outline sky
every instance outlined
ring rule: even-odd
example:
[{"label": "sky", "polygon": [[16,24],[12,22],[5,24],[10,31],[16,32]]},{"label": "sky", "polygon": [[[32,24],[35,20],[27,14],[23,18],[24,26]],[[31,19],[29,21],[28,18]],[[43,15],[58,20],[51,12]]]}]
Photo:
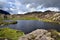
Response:
[{"label": "sky", "polygon": [[27,12],[39,11],[43,11],[43,12],[47,10],[56,11],[60,11],[60,0],[0,0],[0,9],[10,12],[12,14],[23,14]]}]

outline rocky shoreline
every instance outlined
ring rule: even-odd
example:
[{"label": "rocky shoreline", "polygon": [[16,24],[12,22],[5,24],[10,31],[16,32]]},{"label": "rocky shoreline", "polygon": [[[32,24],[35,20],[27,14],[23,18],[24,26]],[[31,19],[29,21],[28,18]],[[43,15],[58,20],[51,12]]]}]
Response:
[{"label": "rocky shoreline", "polygon": [[[24,36],[19,38],[19,40],[56,40],[60,40],[60,35],[57,31],[53,31],[52,29],[52,31],[48,31],[43,29],[38,29]],[[53,33],[55,34],[52,34]],[[58,36],[58,34],[59,34],[59,35]],[[52,35],[53,35],[53,36],[52,37]],[[57,38],[58,38],[59,39],[57,39]]]}]

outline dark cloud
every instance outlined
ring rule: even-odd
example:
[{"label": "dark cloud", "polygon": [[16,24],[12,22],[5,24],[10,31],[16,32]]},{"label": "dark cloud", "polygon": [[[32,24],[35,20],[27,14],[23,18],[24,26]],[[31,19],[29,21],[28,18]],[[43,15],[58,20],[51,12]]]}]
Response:
[{"label": "dark cloud", "polygon": [[4,2],[0,2],[0,9],[1,9],[5,6],[2,4],[6,4]]},{"label": "dark cloud", "polygon": [[56,7],[60,8],[60,0],[18,0],[23,4],[30,4],[28,3],[32,4],[30,3],[35,3],[36,6],[43,4],[44,4],[44,7]]},{"label": "dark cloud", "polygon": [[[19,13],[17,12],[21,13],[19,12],[25,12],[36,11],[43,10],[41,11],[50,10],[56,10],[54,11],[58,10],[56,11],[60,10],[60,0],[2,0],[4,1],[1,0],[0,3],[0,9],[3,9],[13,13]],[[2,2],[1,3],[1,1],[2,1]]]}]

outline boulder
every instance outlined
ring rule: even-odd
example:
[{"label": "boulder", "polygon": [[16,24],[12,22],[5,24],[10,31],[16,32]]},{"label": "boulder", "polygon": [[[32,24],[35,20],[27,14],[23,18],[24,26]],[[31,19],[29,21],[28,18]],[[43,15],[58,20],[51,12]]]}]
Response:
[{"label": "boulder", "polygon": [[51,32],[47,32],[49,31],[42,29],[38,29],[24,36],[19,38],[19,40],[53,40],[55,39],[51,37]]}]

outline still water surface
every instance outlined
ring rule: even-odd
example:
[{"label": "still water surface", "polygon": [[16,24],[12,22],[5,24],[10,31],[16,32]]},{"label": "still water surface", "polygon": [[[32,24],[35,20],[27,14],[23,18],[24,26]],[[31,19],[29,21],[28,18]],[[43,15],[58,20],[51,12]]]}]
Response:
[{"label": "still water surface", "polygon": [[8,27],[14,29],[21,30],[25,33],[30,33],[30,32],[35,30],[38,29],[48,29],[46,30],[51,29],[55,29],[59,31],[60,31],[60,24],[49,23],[40,21],[34,20],[19,20],[17,21],[18,23],[17,24],[13,24],[6,26],[0,26],[0,28]]}]

